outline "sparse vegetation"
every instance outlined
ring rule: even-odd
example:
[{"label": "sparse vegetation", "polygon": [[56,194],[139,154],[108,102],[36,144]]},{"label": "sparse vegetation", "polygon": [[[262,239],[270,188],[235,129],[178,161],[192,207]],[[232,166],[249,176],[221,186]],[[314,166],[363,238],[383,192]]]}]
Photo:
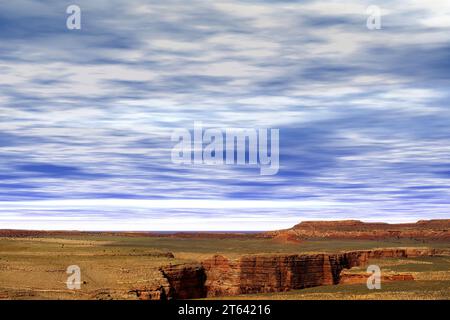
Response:
[{"label": "sparse vegetation", "polygon": [[[448,248],[450,244],[433,242],[424,243],[411,240],[393,241],[341,240],[306,241],[299,243],[279,243],[270,239],[254,238],[216,238],[134,237],[98,235],[80,236],[67,236],[30,238],[0,238],[0,298],[33,299],[41,298],[58,299],[88,299],[100,297],[105,289],[125,291],[135,286],[144,287],[160,280],[159,266],[198,261],[216,254],[222,254],[232,259],[245,254],[272,253],[296,253],[331,252],[389,247],[411,247],[424,246],[440,248]],[[338,299],[417,298],[448,299],[450,290],[450,257],[425,257],[409,259],[384,259],[372,261],[378,264],[387,272],[411,272],[418,281],[385,283],[381,291],[368,291],[364,284],[358,284],[318,287],[281,293],[241,296],[237,298],[268,299]],[[75,291],[67,289],[65,283],[67,278],[66,267],[74,264],[80,266],[82,273],[82,289]],[[351,272],[361,272],[365,270],[354,268]]]}]

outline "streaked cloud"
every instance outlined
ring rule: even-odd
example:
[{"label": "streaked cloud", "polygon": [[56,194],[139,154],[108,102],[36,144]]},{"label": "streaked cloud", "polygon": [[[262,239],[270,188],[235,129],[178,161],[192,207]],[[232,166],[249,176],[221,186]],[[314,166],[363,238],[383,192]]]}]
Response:
[{"label": "streaked cloud", "polygon": [[[0,4],[0,201],[80,201],[105,199],[151,201],[230,201],[300,201],[337,204],[328,208],[305,207],[241,213],[255,218],[255,224],[284,225],[303,218],[353,218],[403,221],[443,216],[449,201],[450,155],[449,145],[450,26],[447,22],[450,11],[448,1],[385,1],[382,5],[382,30],[366,29],[366,9],[370,1],[181,1],[77,1],[82,10],[82,30],[70,31],[65,28],[66,4],[55,0],[18,0]],[[171,161],[171,131],[175,128],[192,128],[195,120],[211,127],[267,127],[280,129],[280,172],[272,177],[259,176],[258,168],[220,166],[174,166]],[[42,202],[33,208],[1,211],[0,227],[26,226],[21,217],[42,219],[36,226],[61,227]],[[102,224],[115,228],[115,221],[145,219],[144,229],[149,229],[156,216],[143,210],[104,209],[99,203],[96,207]],[[185,222],[215,216],[213,212],[186,208]],[[220,216],[209,226],[222,225],[227,218],[244,219],[233,211],[220,210]],[[77,226],[82,228],[95,214],[81,209]],[[178,208],[166,211],[165,222],[177,216]],[[68,210],[57,213],[57,220],[72,216]],[[167,224],[161,220],[158,229]]]}]

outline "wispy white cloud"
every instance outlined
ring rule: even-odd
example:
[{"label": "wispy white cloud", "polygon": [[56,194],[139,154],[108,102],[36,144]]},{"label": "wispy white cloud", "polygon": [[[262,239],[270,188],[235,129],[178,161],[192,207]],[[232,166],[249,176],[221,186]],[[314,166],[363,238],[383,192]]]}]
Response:
[{"label": "wispy white cloud", "polygon": [[[382,29],[371,31],[366,28],[366,9],[371,1],[213,1],[181,1],[147,2],[138,0],[124,1],[77,1],[82,10],[82,30],[73,32],[65,28],[65,5],[59,1],[19,0],[0,4],[0,201],[81,201],[85,199],[115,199],[133,207],[134,200],[153,202],[166,199],[187,205],[196,198],[220,206],[229,201],[291,201],[298,209],[290,207],[267,213],[264,219],[298,219],[292,212],[305,216],[298,201],[306,204],[314,211],[313,203],[333,202],[335,210],[322,209],[322,218],[360,217],[370,219],[376,215],[396,220],[442,216],[442,206],[448,205],[449,153],[449,48],[448,1],[390,1],[382,3]],[[192,128],[194,121],[201,121],[210,127],[259,127],[280,128],[281,160],[279,175],[261,178],[257,169],[225,166],[174,166],[170,159],[170,133],[175,127]],[[0,221],[10,227],[26,224],[17,213],[7,212],[0,217]],[[132,212],[116,213],[112,210],[103,214],[96,227],[109,226],[108,217],[135,217]],[[62,227],[66,214],[58,214],[62,222],[39,220],[34,226]],[[373,211],[351,210],[360,203],[371,203]],[[89,214],[83,211],[77,227],[87,227],[82,220]],[[159,219],[161,229],[174,213]],[[234,208],[221,212],[222,218],[230,217]],[[208,226],[224,225],[220,218]],[[229,228],[239,228],[237,221]],[[129,222],[130,229],[139,223]]]}]

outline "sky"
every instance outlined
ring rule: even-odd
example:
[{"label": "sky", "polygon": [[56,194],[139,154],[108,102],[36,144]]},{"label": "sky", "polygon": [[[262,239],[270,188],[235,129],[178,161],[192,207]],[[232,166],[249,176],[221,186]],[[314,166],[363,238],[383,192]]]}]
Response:
[{"label": "sky", "polygon": [[[122,230],[269,230],[289,227],[303,220],[330,220],[357,219],[365,221],[401,222],[450,217],[450,1],[256,1],[171,1],[114,0],[102,1],[17,0],[0,2],[0,228],[33,229]],[[264,177],[256,167],[233,165],[176,165],[171,161],[172,131],[182,128],[192,129],[197,120],[208,128],[279,128],[280,166],[277,174]],[[73,3],[81,8],[81,30],[68,30],[66,8]],[[381,11],[381,29],[370,30],[366,26],[368,5],[378,5]]]}]

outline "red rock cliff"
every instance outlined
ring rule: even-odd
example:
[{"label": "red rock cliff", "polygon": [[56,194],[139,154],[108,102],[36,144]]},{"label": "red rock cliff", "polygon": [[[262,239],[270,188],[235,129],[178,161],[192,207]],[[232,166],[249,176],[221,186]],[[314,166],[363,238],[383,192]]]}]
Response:
[{"label": "red rock cliff", "polygon": [[356,220],[334,221],[305,221],[298,224],[290,229],[267,232],[261,235],[267,237],[276,239],[281,238],[288,238],[292,240],[324,238],[329,239],[382,239],[405,238],[423,240],[436,240],[445,241],[450,240],[450,219],[430,220],[426,221],[422,220],[415,223],[394,224],[382,223],[367,223]]},{"label": "red rock cliff", "polygon": [[225,257],[216,255],[209,259],[203,261],[201,265],[185,265],[168,267],[163,270],[164,275],[168,280],[171,286],[171,290],[168,294],[168,298],[190,298],[211,297],[255,293],[279,292],[316,286],[338,284],[340,280],[341,270],[367,264],[368,260],[373,258],[400,257],[404,258],[422,256],[431,256],[439,254],[436,250],[423,248],[401,248],[399,249],[384,249],[357,251],[333,254],[248,255],[236,260],[230,260]]}]

